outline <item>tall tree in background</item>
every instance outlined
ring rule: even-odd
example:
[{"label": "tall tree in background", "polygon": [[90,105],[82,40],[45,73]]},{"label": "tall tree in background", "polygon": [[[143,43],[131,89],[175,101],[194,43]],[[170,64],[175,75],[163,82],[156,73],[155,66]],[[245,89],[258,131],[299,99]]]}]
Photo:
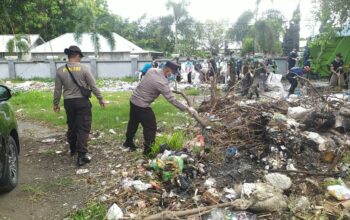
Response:
[{"label": "tall tree in background", "polygon": [[168,0],[166,4],[166,8],[172,12],[171,17],[172,15],[173,21],[174,32],[175,48],[175,52],[177,53],[181,52],[179,50],[179,38],[181,38],[181,34],[183,38],[185,38],[186,32],[188,29],[188,25],[192,20],[189,16],[189,14],[186,8],[189,4],[186,0],[181,0],[180,2],[176,2],[171,0]]},{"label": "tall tree in background", "polygon": [[222,20],[221,22],[208,20],[203,25],[204,29],[203,38],[203,44],[206,50],[209,50],[212,55],[218,55],[219,52],[221,48],[223,48],[226,38],[224,22]]},{"label": "tall tree in background", "polygon": [[78,14],[77,9],[78,1],[69,0],[63,1],[41,0],[5,0],[0,5],[0,34],[40,34],[46,41],[65,33],[74,31],[75,21]]},{"label": "tall tree in background", "polygon": [[326,44],[329,39],[332,38],[338,34],[343,31],[347,32],[350,28],[350,1],[346,0],[315,0],[315,4],[319,6],[319,8],[313,12],[317,20],[321,23],[319,31],[320,33],[317,38],[314,42],[317,44],[322,45]]},{"label": "tall tree in background", "polygon": [[100,40],[99,35],[100,35],[107,39],[112,51],[115,47],[115,40],[113,34],[114,27],[115,23],[115,18],[106,11],[105,1],[101,0],[84,0],[79,6],[79,15],[77,24],[75,28],[75,38],[78,42],[82,40],[83,33],[89,33],[94,46],[94,51],[95,57],[98,57],[98,53],[100,48]]},{"label": "tall tree in background", "polygon": [[266,52],[274,54],[282,51],[280,39],[284,32],[283,21],[284,23],[284,17],[279,10],[268,10],[264,12],[261,18],[255,25],[256,50],[260,52]]},{"label": "tall tree in background", "polygon": [[293,13],[293,16],[290,22],[289,23],[289,27],[286,31],[286,33],[283,40],[283,51],[284,55],[288,55],[292,50],[294,48],[298,49],[299,48],[300,32],[300,4],[299,4],[296,9]]},{"label": "tall tree in background", "polygon": [[150,20],[145,26],[143,31],[142,36],[139,40],[139,46],[140,46],[146,49],[159,51],[165,53],[163,54],[167,55],[171,54],[174,50],[174,36],[172,30],[173,18],[170,16],[165,16],[159,18]]},{"label": "tall tree in background", "polygon": [[245,11],[239,16],[237,20],[231,28],[229,28],[228,33],[228,37],[233,41],[243,42],[245,38],[252,35],[252,27],[251,23],[254,17],[254,13],[250,11]]}]

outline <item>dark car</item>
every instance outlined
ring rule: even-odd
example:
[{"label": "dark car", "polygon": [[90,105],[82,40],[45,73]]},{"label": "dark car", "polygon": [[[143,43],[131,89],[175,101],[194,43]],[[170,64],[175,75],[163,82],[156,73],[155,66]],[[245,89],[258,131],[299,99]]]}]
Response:
[{"label": "dark car", "polygon": [[6,101],[11,98],[11,91],[6,87],[0,84],[0,192],[8,192],[15,188],[17,184],[18,180],[18,156],[20,149],[18,134],[16,118],[14,113],[11,108]]}]

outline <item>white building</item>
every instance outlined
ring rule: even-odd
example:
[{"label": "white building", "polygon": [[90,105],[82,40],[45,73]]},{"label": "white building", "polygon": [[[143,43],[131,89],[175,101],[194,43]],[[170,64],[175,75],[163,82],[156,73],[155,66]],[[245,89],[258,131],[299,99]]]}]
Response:
[{"label": "white building", "polygon": [[[73,33],[66,33],[41,45],[36,47],[31,50],[33,60],[43,60],[52,57],[63,60],[66,56],[64,53],[64,49],[72,45],[75,45],[79,47],[87,58],[83,59],[87,59],[94,56],[94,45],[92,39],[92,35],[88,33],[83,34],[80,42],[76,41]],[[151,51],[144,50],[138,46],[119,35],[113,32],[113,36],[115,40],[115,46],[112,50],[106,38],[100,35],[99,36],[99,43],[100,45],[98,55],[100,60],[130,60],[130,55],[138,55],[140,59],[151,59],[152,55],[159,54],[159,52]]]}]

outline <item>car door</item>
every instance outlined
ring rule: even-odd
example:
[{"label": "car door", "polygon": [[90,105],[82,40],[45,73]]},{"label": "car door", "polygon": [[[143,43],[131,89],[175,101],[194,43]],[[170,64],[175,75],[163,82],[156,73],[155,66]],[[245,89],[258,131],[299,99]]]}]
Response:
[{"label": "car door", "polygon": [[3,175],[3,172],[5,164],[6,149],[5,146],[5,138],[6,122],[6,114],[4,110],[4,102],[0,102],[0,181]]},{"label": "car door", "polygon": [[5,166],[6,149],[6,142],[8,138],[9,132],[10,118],[11,120],[9,106],[6,102],[8,96],[12,96],[8,94],[8,90],[6,88],[0,87],[0,183],[2,178]]}]

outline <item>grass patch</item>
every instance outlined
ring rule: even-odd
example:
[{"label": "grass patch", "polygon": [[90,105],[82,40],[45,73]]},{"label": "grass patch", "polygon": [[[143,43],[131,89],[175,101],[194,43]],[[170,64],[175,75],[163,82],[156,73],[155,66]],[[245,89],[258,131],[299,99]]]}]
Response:
[{"label": "grass patch", "polygon": [[341,185],[344,183],[340,180],[334,179],[327,179],[323,182],[323,186],[325,187],[333,185]]},{"label": "grass patch", "polygon": [[13,83],[22,83],[27,81],[31,81],[46,82],[50,83],[51,82],[53,83],[54,82],[54,78],[40,77],[34,77],[29,79],[25,79],[21,77],[17,77],[13,79],[7,78],[0,81],[2,82],[11,81]]},{"label": "grass patch", "polygon": [[46,195],[46,194],[43,188],[39,186],[35,185],[23,185],[22,187],[22,191],[30,194],[30,200],[32,201],[36,201],[42,197]]},{"label": "grass patch", "polygon": [[68,218],[68,219],[75,220],[87,220],[85,219],[94,220],[99,220],[106,219],[105,217],[107,213],[107,208],[104,204],[100,204],[92,203],[93,204],[88,204],[86,208],[79,210],[76,212],[71,214]]},{"label": "grass patch", "polygon": [[116,79],[124,82],[132,83],[133,82],[137,82],[138,80],[138,78],[137,77],[125,76],[127,77],[118,78]]},{"label": "grass patch", "polygon": [[185,136],[183,132],[179,131],[178,131],[170,135],[166,135],[157,137],[155,142],[152,146],[151,156],[156,156],[160,151],[160,146],[164,144],[165,144],[172,150],[180,150],[183,148],[185,140]]},{"label": "grass patch", "polygon": [[60,178],[55,179],[49,182],[47,186],[47,188],[59,188],[72,186],[74,184],[73,179],[69,178],[60,177]]},{"label": "grass patch", "polygon": [[345,155],[342,156],[341,162],[347,164],[349,164],[350,162],[350,153],[347,152],[343,154]]},{"label": "grass patch", "polygon": [[97,79],[96,82],[97,87],[102,87],[106,85],[106,82],[112,81],[111,82],[115,81],[114,82],[118,80],[119,81],[121,81],[129,83],[137,82],[138,80],[138,78],[137,77],[125,76],[126,77],[116,78],[111,79],[113,78],[111,78]]},{"label": "grass patch", "polygon": [[189,89],[185,89],[184,92],[186,95],[191,96],[199,96],[201,94],[201,90],[197,88],[187,88]]},{"label": "grass patch", "polygon": [[[10,103],[15,111],[21,109],[20,114],[23,114],[26,118],[43,122],[49,123],[56,126],[66,126],[66,115],[63,106],[63,102],[61,99],[61,112],[58,114],[52,111],[52,106],[53,95],[51,92],[39,91],[31,91],[29,92],[20,92],[15,94],[10,101]],[[93,119],[93,130],[100,130],[108,133],[108,129],[114,129],[119,135],[124,135],[129,117],[129,99],[131,95],[131,92],[111,92],[102,94],[106,100],[110,102],[105,109],[101,109],[96,98],[91,98]],[[162,97],[161,97],[152,104],[152,107],[156,115],[157,119],[159,125],[165,124],[164,131],[167,132],[172,131],[173,127],[182,124],[188,123],[189,117],[184,113],[180,113],[180,111],[169,103]],[[140,134],[142,129],[139,129]]]}]

